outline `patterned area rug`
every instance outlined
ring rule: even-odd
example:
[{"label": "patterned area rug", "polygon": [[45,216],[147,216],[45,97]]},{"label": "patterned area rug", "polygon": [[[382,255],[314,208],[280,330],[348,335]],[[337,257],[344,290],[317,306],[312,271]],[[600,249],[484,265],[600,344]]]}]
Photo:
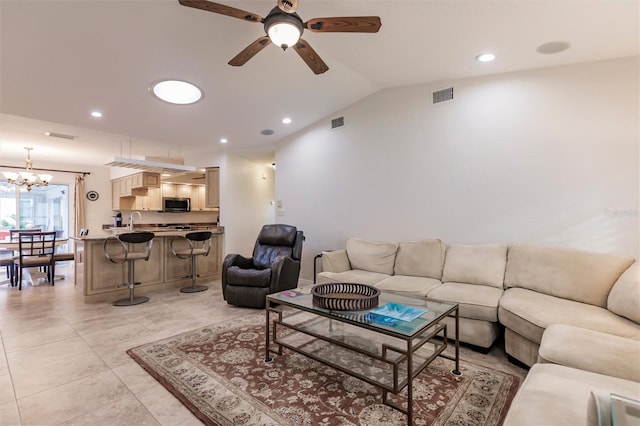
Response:
[{"label": "patterned area rug", "polygon": [[[382,403],[382,391],[376,387],[286,349],[270,363],[264,363],[264,313],[257,313],[229,322],[210,326],[127,350],[128,354],[206,424],[215,425],[406,425],[406,416]],[[414,425],[500,425],[519,386],[519,378],[503,372],[461,361],[462,376],[452,376],[453,361],[438,358],[413,381],[414,399]],[[406,390],[397,397],[396,401],[404,401]]]}]

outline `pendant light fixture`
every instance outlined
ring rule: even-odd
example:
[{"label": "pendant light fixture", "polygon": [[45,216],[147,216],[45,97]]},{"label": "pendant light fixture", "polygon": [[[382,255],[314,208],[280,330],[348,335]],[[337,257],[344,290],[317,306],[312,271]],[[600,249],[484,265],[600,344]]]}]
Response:
[{"label": "pendant light fixture", "polygon": [[33,186],[46,186],[52,181],[52,176],[48,174],[40,174],[36,175],[33,173],[32,164],[30,153],[33,148],[29,147],[24,147],[27,152],[26,166],[24,171],[18,173],[5,171],[3,173],[5,177],[10,184],[14,184],[18,186],[25,186],[28,192],[31,190]]}]

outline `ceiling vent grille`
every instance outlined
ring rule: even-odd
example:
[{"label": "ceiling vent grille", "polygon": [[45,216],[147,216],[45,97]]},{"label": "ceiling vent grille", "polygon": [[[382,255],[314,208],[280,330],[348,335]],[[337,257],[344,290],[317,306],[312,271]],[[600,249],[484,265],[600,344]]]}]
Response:
[{"label": "ceiling vent grille", "polygon": [[344,126],[344,117],[340,117],[331,120],[331,129],[335,129]]},{"label": "ceiling vent grille", "polygon": [[433,104],[435,104],[443,102],[450,101],[454,99],[454,89],[455,88],[452,87],[444,89],[438,91],[432,92],[433,100]]}]

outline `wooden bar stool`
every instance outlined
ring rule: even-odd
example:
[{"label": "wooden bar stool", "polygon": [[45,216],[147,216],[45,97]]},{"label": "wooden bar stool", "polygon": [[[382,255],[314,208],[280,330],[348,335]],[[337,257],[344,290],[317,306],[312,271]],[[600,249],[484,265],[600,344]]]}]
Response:
[{"label": "wooden bar stool", "polygon": [[[191,273],[190,277],[192,281],[192,286],[181,288],[179,292],[190,293],[205,291],[209,287],[196,284],[197,276],[197,256],[208,256],[211,246],[211,239],[212,233],[208,231],[186,233],[186,236],[179,236],[172,239],[170,243],[172,254],[181,259],[191,259]],[[179,244],[173,244],[177,242],[182,242]]]},{"label": "wooden bar stool", "polygon": [[[121,234],[107,238],[104,243],[103,250],[105,255],[110,262],[118,264],[122,264],[128,261],[128,277],[129,297],[112,302],[114,306],[128,306],[140,304],[147,302],[150,298],[142,296],[134,297],[134,288],[137,283],[135,281],[135,261],[142,259],[148,262],[151,252],[151,250],[155,234],[151,232],[132,232]],[[135,251],[136,246],[144,245],[142,251]]]}]

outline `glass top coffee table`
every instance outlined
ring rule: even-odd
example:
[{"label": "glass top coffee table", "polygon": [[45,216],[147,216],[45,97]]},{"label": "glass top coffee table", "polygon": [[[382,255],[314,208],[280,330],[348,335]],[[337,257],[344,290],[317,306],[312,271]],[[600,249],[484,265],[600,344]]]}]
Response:
[{"label": "glass top coffee table", "polygon": [[[391,303],[426,309],[425,313],[410,321],[403,321],[377,315],[368,310],[362,311],[343,311],[329,310],[314,306],[310,287],[274,293],[266,297],[266,334],[265,362],[272,362],[271,353],[282,355],[283,347],[311,358],[382,389],[383,403],[407,415],[407,422],[410,426],[413,421],[413,409],[412,380],[438,356],[452,360],[456,363],[452,374],[460,375],[459,362],[458,305],[384,291],[379,296],[379,306]],[[449,334],[444,320],[447,316],[455,319],[454,341],[455,349],[453,356],[442,353],[447,347]],[[398,394],[407,388],[406,409],[402,404],[390,399],[388,393]]]}]

